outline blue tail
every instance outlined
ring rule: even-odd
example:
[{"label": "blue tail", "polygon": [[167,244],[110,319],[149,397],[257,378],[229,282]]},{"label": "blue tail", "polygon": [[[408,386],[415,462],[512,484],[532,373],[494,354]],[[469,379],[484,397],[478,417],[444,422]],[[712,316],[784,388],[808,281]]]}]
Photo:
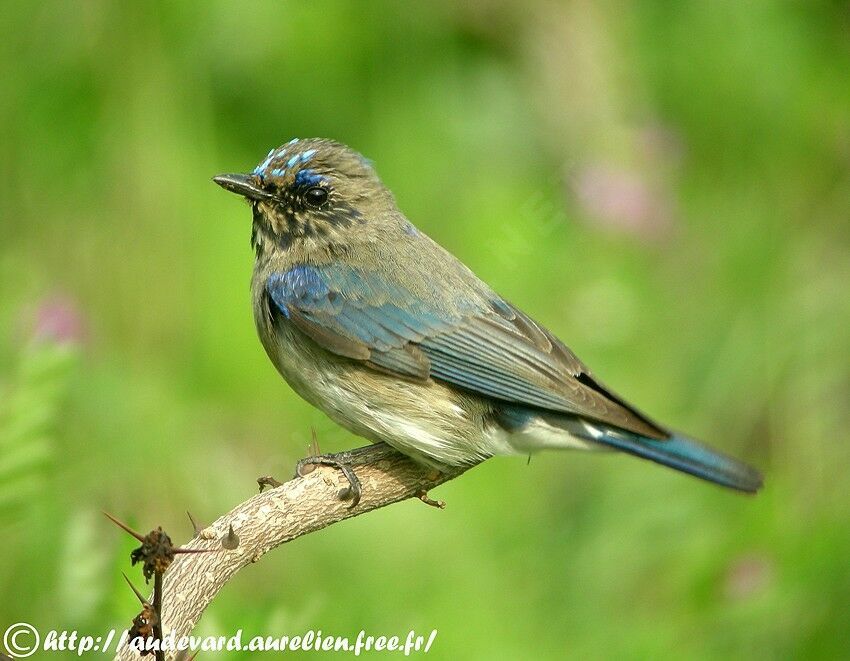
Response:
[{"label": "blue tail", "polygon": [[[524,452],[552,448],[576,448],[576,439],[582,443],[579,447],[597,447],[614,449],[637,456],[723,486],[752,494],[761,488],[763,481],[761,474],[751,467],[685,436],[671,432],[664,438],[653,438],[614,427],[606,423],[573,416],[510,405],[502,407],[498,412],[498,420],[504,429],[512,434],[514,448]],[[666,433],[659,426],[659,433]],[[553,434],[554,429],[563,432]]]},{"label": "blue tail", "polygon": [[761,474],[753,468],[687,437],[674,434],[669,438],[661,440],[648,438],[624,431],[610,430],[592,438],[595,442],[675,469],[723,486],[754,494],[762,486],[763,480]]}]

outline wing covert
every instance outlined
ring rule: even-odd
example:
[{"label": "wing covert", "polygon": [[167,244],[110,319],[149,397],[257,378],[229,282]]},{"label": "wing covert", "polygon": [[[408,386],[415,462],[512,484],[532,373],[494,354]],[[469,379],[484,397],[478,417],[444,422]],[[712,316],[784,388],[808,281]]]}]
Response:
[{"label": "wing covert", "polygon": [[270,276],[265,287],[276,308],[301,331],[326,350],[347,358],[362,361],[374,369],[418,380],[436,379],[489,397],[544,409],[581,415],[655,438],[666,437],[666,432],[601,385],[564,344],[517,309],[487,290],[488,303],[468,304],[464,309],[455,304],[426,301],[384,273],[363,273],[348,265],[301,266]]}]

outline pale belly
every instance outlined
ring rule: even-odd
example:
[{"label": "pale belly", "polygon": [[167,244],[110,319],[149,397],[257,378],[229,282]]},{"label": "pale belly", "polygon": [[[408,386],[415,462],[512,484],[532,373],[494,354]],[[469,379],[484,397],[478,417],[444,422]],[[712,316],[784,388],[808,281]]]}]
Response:
[{"label": "pale belly", "polygon": [[282,376],[301,397],[324,412],[337,423],[354,433],[374,442],[383,441],[419,461],[433,466],[472,464],[494,455],[513,452],[501,432],[491,421],[492,406],[484,399],[463,393],[435,381],[413,382],[376,371],[355,361],[334,356],[316,345],[283,320],[279,320],[265,338],[262,328],[259,333],[268,354]]}]

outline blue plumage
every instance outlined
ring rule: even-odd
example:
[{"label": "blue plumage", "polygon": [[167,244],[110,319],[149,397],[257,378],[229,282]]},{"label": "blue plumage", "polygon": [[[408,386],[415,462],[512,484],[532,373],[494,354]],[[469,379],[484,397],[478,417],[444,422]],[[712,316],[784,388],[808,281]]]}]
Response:
[{"label": "blue plumage", "polygon": [[675,432],[663,439],[651,438],[597,422],[579,421],[574,418],[513,405],[506,405],[499,408],[498,416],[501,423],[515,434],[541,423],[555,429],[562,429],[572,436],[598,447],[619,450],[724,486],[747,492],[756,492],[762,484],[761,475],[746,464],[712,449],[697,441]]},{"label": "blue plumage", "polygon": [[257,259],[252,290],[257,328],[267,352],[283,376],[301,395],[354,432],[376,441],[383,440],[422,461],[438,466],[475,462],[495,454],[531,452],[547,448],[608,448],[623,451],[734,489],[756,491],[762,482],[757,471],[684,436],[668,431],[607,388],[558,338],[495,293],[460,262],[413,226],[397,209],[391,194],[381,183],[367,159],[330,140],[295,140],[269,153],[251,175],[224,175],[216,179],[221,185],[248,198],[252,202]]},{"label": "blue plumage", "polygon": [[[469,301],[454,309],[402,283],[396,272],[373,271],[369,274],[345,264],[336,263],[320,267],[298,265],[283,274],[272,273],[267,280],[268,293],[278,309],[288,318],[301,320],[301,330],[312,337],[325,348],[345,356],[362,355],[379,364],[398,359],[388,354],[404,353],[413,342],[423,359],[414,370],[403,373],[406,377],[436,378],[480,395],[554,411],[583,415],[595,420],[606,420],[615,405],[600,397],[593,385],[586,385],[574,377],[587,371],[566,348],[492,292],[487,300]],[[637,432],[650,433],[654,426],[633,412],[635,420],[622,419],[623,426]],[[558,367],[558,358],[567,360],[567,370]]]},{"label": "blue plumage", "polygon": [[267,281],[267,287],[270,294],[277,304],[279,309],[285,316],[290,317],[289,309],[290,305],[297,306],[302,309],[315,311],[332,310],[333,304],[328,295],[330,290],[320,272],[314,267],[302,265],[293,268],[283,273],[271,273]]},{"label": "blue plumage", "polygon": [[323,177],[310,169],[304,169],[306,170],[301,170],[296,174],[295,181],[295,185],[300,187],[303,186],[313,186],[318,185],[323,182]]},{"label": "blue plumage", "polygon": [[663,440],[647,438],[617,430],[606,430],[603,434],[593,440],[604,445],[716,483],[725,486],[747,492],[756,492],[762,486],[762,477],[757,471],[735,459],[725,455],[683,435],[675,434]]}]

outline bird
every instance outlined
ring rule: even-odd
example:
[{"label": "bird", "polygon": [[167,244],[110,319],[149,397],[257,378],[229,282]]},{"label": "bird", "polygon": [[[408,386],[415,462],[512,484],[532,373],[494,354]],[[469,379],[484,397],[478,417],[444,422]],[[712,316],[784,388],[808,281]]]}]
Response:
[{"label": "bird", "polygon": [[[272,363],[296,393],[344,428],[376,444],[384,444],[437,471],[450,467],[471,466],[496,455],[528,455],[548,449],[616,450],[648,460],[740,492],[755,493],[763,484],[758,470],[654,421],[609,388],[555,335],[491,289],[462,262],[409,221],[379,177],[371,161],[342,143],[322,138],[294,139],[272,150],[251,172],[213,176],[213,182],[248,201],[252,212],[251,244],[256,255],[251,282],[253,313],[258,336]],[[351,484],[346,496],[356,505],[362,490],[345,452],[315,459],[342,469]]]}]

